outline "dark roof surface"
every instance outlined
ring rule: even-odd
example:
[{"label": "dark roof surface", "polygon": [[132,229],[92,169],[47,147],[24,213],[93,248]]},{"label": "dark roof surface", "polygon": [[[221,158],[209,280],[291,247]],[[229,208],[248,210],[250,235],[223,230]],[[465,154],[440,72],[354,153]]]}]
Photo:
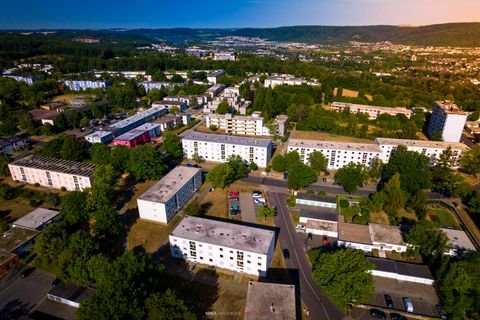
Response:
[{"label": "dark roof surface", "polygon": [[300,212],[300,217],[304,217],[313,219],[330,221],[334,222],[338,222],[338,217],[337,210],[332,208],[328,208],[318,207],[318,209],[301,209]]},{"label": "dark roof surface", "polygon": [[309,200],[314,201],[332,203],[337,203],[337,198],[334,196],[324,196],[312,194],[304,193],[298,193],[297,195],[297,199]]},{"label": "dark roof surface", "polygon": [[91,296],[95,293],[95,290],[91,288],[78,286],[71,284],[67,284],[63,282],[58,283],[55,287],[48,292],[48,294],[66,299],[72,301],[79,303],[85,299]]},{"label": "dark roof surface", "polygon": [[422,265],[400,262],[381,258],[367,257],[368,261],[375,265],[376,270],[399,274],[409,276],[422,278],[429,279],[434,279],[430,271],[426,265]]}]

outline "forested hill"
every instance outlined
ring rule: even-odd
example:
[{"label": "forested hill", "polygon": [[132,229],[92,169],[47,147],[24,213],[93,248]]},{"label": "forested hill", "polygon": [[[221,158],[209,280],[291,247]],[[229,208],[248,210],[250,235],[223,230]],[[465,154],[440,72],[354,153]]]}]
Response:
[{"label": "forested hill", "polygon": [[260,29],[249,28],[239,29],[233,32],[234,35],[265,38],[270,40],[279,41],[292,41],[314,43],[334,43],[352,41],[370,42],[389,41],[394,43],[414,45],[451,46],[458,46],[469,47],[480,46],[480,23],[449,23],[447,24],[441,24],[415,27],[403,26],[389,26],[385,25],[373,26],[297,26],[273,28],[258,28]]}]

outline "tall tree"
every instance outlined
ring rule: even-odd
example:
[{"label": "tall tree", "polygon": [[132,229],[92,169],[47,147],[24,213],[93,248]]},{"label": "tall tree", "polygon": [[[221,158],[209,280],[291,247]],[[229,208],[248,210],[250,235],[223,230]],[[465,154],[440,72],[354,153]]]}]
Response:
[{"label": "tall tree", "polygon": [[350,302],[354,300],[358,303],[367,299],[369,294],[374,291],[375,285],[370,271],[374,269],[373,265],[369,263],[361,251],[349,249],[345,249],[336,251],[332,253],[320,253],[312,263],[313,277],[316,283],[321,287],[331,300],[340,306],[345,309]]},{"label": "tall tree", "polygon": [[219,114],[225,114],[230,112],[230,107],[227,101],[227,100],[223,99],[218,106],[216,110],[216,113]]},{"label": "tall tree", "polygon": [[232,181],[232,178],[235,174],[234,170],[226,163],[224,163],[216,166],[211,170],[208,173],[206,179],[207,181],[211,182],[212,186],[216,188],[223,188]]},{"label": "tall tree", "polygon": [[261,205],[258,209],[257,214],[261,216],[264,216],[265,222],[267,218],[268,217],[272,217],[275,215],[275,211],[267,206],[263,205]]},{"label": "tall tree", "polygon": [[90,151],[92,162],[98,165],[103,165],[112,164],[111,149],[107,145],[100,143],[94,143],[91,148]]},{"label": "tall tree", "polygon": [[166,166],[162,158],[160,153],[154,146],[150,145],[142,145],[138,146],[130,151],[130,156],[129,161],[127,167],[128,171],[138,180],[148,180],[159,179],[164,174],[166,170]]},{"label": "tall tree", "polygon": [[328,160],[321,151],[315,151],[310,153],[309,158],[309,164],[311,168],[315,171],[317,175],[320,175],[323,171],[327,170]]},{"label": "tall tree", "polygon": [[338,184],[344,188],[344,190],[350,193],[355,192],[359,186],[360,186],[364,183],[368,173],[367,169],[363,165],[359,164],[350,163],[337,170],[335,174],[335,180]]},{"label": "tall tree", "polygon": [[147,320],[194,320],[196,319],[195,315],[191,312],[189,307],[185,304],[183,300],[179,299],[173,290],[168,289],[162,294],[157,293],[150,295],[146,302],[147,314]]},{"label": "tall tree", "polygon": [[83,192],[75,191],[68,194],[61,199],[60,210],[66,222],[71,225],[83,222],[87,220],[89,216],[87,201],[87,194]]},{"label": "tall tree", "polygon": [[287,187],[292,190],[297,190],[301,188],[306,187],[318,180],[317,179],[317,175],[315,171],[310,167],[302,163],[297,163],[299,164],[293,166],[293,167],[289,168],[289,172],[287,180]]},{"label": "tall tree", "polygon": [[62,147],[60,151],[60,154],[61,158],[67,160],[80,161],[84,159],[83,147],[80,143],[75,137],[68,135],[67,134],[64,138]]},{"label": "tall tree", "polygon": [[8,155],[4,154],[0,154],[0,176],[6,176],[9,174],[9,170],[8,165],[10,162],[10,158]]},{"label": "tall tree", "polygon": [[400,179],[400,175],[397,173],[387,182],[382,192],[385,192],[386,196],[384,204],[384,207],[387,212],[396,213],[400,209],[404,208],[406,201],[406,197],[405,193],[401,188]]},{"label": "tall tree", "polygon": [[474,147],[467,151],[463,153],[461,160],[461,170],[469,174],[476,174],[480,173],[480,146],[474,146]]},{"label": "tall tree", "polygon": [[183,155],[183,151],[182,144],[180,140],[176,134],[170,133],[166,133],[163,137],[162,147],[169,155],[176,159],[180,159]]}]

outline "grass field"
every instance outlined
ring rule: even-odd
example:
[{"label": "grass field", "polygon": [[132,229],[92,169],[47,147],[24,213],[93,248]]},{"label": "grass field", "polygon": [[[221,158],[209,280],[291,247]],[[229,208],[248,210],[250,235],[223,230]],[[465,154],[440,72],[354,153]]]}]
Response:
[{"label": "grass field", "polygon": [[[342,91],[342,96],[344,97],[348,97],[357,98],[359,94],[359,92],[355,90],[352,90],[343,88]],[[372,101],[374,96],[367,94],[365,96],[368,100]],[[333,96],[337,96],[337,94],[338,88],[334,88],[333,92]]]},{"label": "grass field", "polygon": [[439,224],[439,226],[444,228],[453,227],[457,227],[459,226],[458,222],[454,217],[452,212],[446,208],[443,207],[439,205],[432,204],[427,206],[427,215],[428,219]]},{"label": "grass field", "polygon": [[181,219],[181,217],[177,215],[167,225],[141,220],[140,219],[135,222],[130,229],[127,239],[127,245],[128,249],[131,249],[140,246],[144,247],[146,251],[152,253],[158,250],[162,245],[168,241],[168,236],[173,230]]},{"label": "grass field", "polygon": [[70,103],[71,98],[74,97],[90,97],[94,98],[95,96],[93,95],[85,94],[81,93],[83,94],[65,94],[54,97],[53,100],[55,102],[59,102]]},{"label": "grass field", "polygon": [[226,189],[221,189],[217,188],[206,195],[202,202],[202,205],[205,209],[205,214],[209,216],[225,218],[228,218],[228,214],[227,207],[228,206]]},{"label": "grass field", "polygon": [[18,198],[10,200],[0,200],[0,217],[4,218],[10,223],[24,216],[35,209],[29,205],[28,200],[21,198]]},{"label": "grass field", "polygon": [[379,211],[381,212],[371,212],[370,215],[370,222],[374,223],[383,224],[389,224],[389,220],[387,214],[383,211]]},{"label": "grass field", "polygon": [[342,136],[321,132],[311,131],[303,131],[295,130],[291,133],[290,137],[295,139],[312,140],[331,141],[344,142],[367,143],[372,143],[373,145],[373,140],[352,137]]}]

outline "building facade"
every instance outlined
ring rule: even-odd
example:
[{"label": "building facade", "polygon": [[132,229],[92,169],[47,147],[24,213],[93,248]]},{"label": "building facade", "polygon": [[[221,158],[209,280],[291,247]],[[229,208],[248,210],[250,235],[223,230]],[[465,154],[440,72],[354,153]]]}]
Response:
[{"label": "building facade", "polygon": [[224,129],[226,134],[246,135],[260,135],[260,136],[269,134],[268,129],[264,128],[264,118],[260,116],[260,112],[255,112],[250,116],[241,116],[233,115],[229,113],[221,115],[222,114],[209,114],[205,116],[206,124],[207,127],[214,126],[220,129]]},{"label": "building facade", "polygon": [[367,105],[355,104],[340,102],[333,102],[331,105],[331,110],[341,112],[347,108],[351,113],[364,113],[368,115],[369,119],[376,119],[379,115],[383,114],[387,114],[393,116],[401,114],[408,118],[410,118],[414,111],[404,108],[394,108],[375,106]]},{"label": "building facade", "polygon": [[254,162],[259,167],[267,167],[271,158],[273,147],[270,139],[266,139],[232,136],[213,134],[207,134],[195,132],[191,132],[182,138],[182,144],[185,157],[189,159],[194,159],[195,155],[207,161],[218,162],[226,162],[231,155],[239,155],[245,162],[249,163]]},{"label": "building facade", "polygon": [[8,165],[13,180],[30,184],[34,184],[38,183],[42,186],[50,188],[59,189],[64,188],[69,191],[82,191],[87,188],[91,188],[95,166],[94,164],[59,159],[47,157],[40,157],[31,155],[21,159],[16,160]]},{"label": "building facade", "polygon": [[174,217],[178,210],[184,206],[193,195],[200,187],[202,183],[202,174],[200,169],[183,166],[177,166],[153,186],[139,197],[137,201],[140,218],[152,221],[166,224]]},{"label": "building facade", "polygon": [[93,89],[106,88],[111,85],[109,81],[94,80],[96,81],[88,80],[64,80],[64,85],[73,91],[80,91],[88,89]]},{"label": "building facade", "polygon": [[431,136],[436,132],[440,132],[442,136],[443,141],[450,142],[459,142],[461,138],[464,126],[467,119],[467,114],[461,110],[451,101],[436,101],[434,105],[427,129],[427,133]]},{"label": "building facade", "polygon": [[171,253],[172,257],[184,260],[257,276],[265,277],[272,260],[275,244],[275,235],[274,231],[253,227],[196,217],[190,216],[186,216],[178,225],[169,236]]}]

